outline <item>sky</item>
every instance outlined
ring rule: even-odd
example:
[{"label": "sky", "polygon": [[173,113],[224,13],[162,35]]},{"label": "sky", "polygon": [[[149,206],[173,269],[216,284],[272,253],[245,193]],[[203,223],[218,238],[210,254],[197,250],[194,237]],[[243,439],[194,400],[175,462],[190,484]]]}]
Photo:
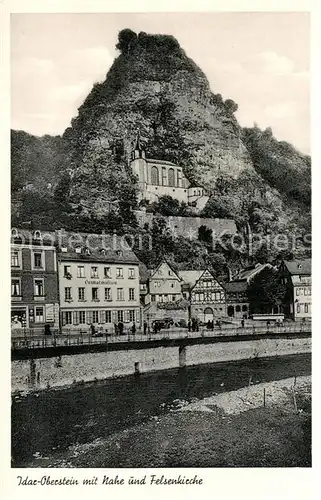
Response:
[{"label": "sky", "polygon": [[271,127],[276,138],[288,141],[303,153],[310,153],[310,21],[308,13],[293,12],[275,13],[225,13],[213,12],[209,13],[75,14],[11,14],[11,128],[40,136],[45,134],[60,135],[70,125],[71,119],[77,115],[77,110],[90,91],[94,83],[105,79],[108,70],[118,53],[115,47],[120,29],[129,28],[136,32],[161,33],[175,36],[184,50],[206,74],[213,92],[234,100],[239,106],[236,116],[241,126],[253,126],[254,122],[261,128]]}]

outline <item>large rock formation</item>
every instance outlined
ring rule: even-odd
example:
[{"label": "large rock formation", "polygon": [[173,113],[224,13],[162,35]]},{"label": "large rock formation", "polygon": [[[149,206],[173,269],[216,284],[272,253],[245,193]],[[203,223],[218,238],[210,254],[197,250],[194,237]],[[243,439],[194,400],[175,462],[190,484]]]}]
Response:
[{"label": "large rock formation", "polygon": [[[119,46],[122,52],[114,62],[103,83],[96,84],[80,108],[78,116],[73,120],[71,129],[67,129],[65,134],[76,146],[77,152],[82,151],[84,155],[89,142],[93,142],[98,147],[112,147],[116,144],[124,144],[123,156],[128,160],[138,128],[150,156],[179,163],[187,176],[211,191],[215,178],[223,171],[236,179],[243,170],[253,169],[250,156],[242,141],[242,132],[233,113],[238,107],[232,100],[223,101],[221,95],[212,93],[205,75],[186,55],[175,39],[169,36],[151,35],[140,33],[137,38],[134,34],[131,41]],[[83,162],[84,156],[76,156]]]}]

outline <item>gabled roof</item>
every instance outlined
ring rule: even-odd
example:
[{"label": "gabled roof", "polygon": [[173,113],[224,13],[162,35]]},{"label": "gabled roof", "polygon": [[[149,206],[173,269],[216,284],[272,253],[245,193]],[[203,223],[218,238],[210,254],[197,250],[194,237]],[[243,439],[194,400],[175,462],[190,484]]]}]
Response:
[{"label": "gabled roof", "polygon": [[207,275],[209,275],[208,277],[214,280],[222,287],[223,287],[223,285],[217,278],[213,272],[209,269],[204,269],[206,270],[203,270],[201,275],[200,276],[194,284],[193,289],[197,284],[198,282],[207,277]]},{"label": "gabled roof", "polygon": [[303,260],[283,261],[286,268],[291,275],[311,275],[311,259],[305,259]]},{"label": "gabled roof", "polygon": [[153,278],[156,273],[160,267],[164,264],[166,264],[169,268],[174,274],[176,278],[180,281],[180,276],[176,272],[166,260],[167,259],[163,259],[157,266],[155,269],[151,270],[150,271],[150,278]]},{"label": "gabled roof", "polygon": [[273,266],[272,265],[268,263],[262,264],[259,263],[254,266],[250,266],[244,269],[239,272],[235,279],[237,281],[248,281],[250,280],[257,274],[267,267],[271,268]]}]

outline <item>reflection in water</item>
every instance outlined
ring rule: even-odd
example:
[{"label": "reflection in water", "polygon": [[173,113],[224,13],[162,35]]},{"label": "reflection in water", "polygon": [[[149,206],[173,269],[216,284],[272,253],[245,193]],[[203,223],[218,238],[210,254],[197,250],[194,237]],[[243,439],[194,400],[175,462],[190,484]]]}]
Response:
[{"label": "reflection in water", "polygon": [[248,385],[250,378],[255,383],[309,374],[311,370],[311,361],[309,353],[291,356],[219,363],[207,365],[189,366],[184,368],[143,374],[138,377],[132,376],[79,387],[30,395],[25,398],[14,398],[12,405],[12,452],[13,466],[24,466],[30,457],[37,452],[43,454],[49,453],[54,449],[62,450],[77,443],[89,443],[98,438],[103,438],[115,432],[145,421],[151,416],[166,413],[179,399],[189,401],[193,398],[203,398],[218,393],[236,389]]}]

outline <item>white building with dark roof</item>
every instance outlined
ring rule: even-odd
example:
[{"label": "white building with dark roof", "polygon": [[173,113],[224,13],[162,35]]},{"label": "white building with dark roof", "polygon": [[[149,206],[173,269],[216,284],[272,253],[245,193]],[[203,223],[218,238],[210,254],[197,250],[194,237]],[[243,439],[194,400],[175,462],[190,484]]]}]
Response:
[{"label": "white building with dark roof", "polygon": [[209,198],[205,192],[204,188],[200,186],[194,185],[185,177],[182,167],[165,160],[146,158],[145,151],[141,143],[139,134],[138,134],[134,150],[132,153],[131,162],[132,173],[138,177],[139,192],[140,192],[138,201],[145,200],[149,202],[157,202],[160,196],[169,196],[181,202],[184,202],[198,211],[202,210],[205,206]]},{"label": "white building with dark roof", "polygon": [[303,260],[283,261],[280,268],[281,276],[287,290],[284,307],[284,311],[285,315],[296,321],[311,319],[312,309],[312,286],[311,263],[311,259],[305,259]]},{"label": "white building with dark roof", "polygon": [[94,324],[112,333],[114,323],[121,322],[130,326],[134,323],[139,326],[141,321],[140,314],[139,269],[139,262],[136,256],[126,244],[123,239],[115,235],[97,235],[81,233],[73,234],[64,232],[59,239],[57,252],[59,283],[61,324],[63,330],[87,330],[89,325]]}]

